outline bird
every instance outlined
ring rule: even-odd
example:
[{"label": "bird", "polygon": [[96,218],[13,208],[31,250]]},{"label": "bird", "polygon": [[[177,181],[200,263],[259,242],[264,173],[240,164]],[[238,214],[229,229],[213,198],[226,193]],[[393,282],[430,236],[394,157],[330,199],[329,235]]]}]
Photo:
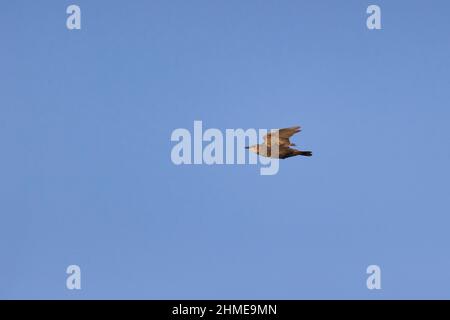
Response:
[{"label": "bird", "polygon": [[[264,143],[245,147],[245,148],[250,150],[250,151],[266,157],[284,159],[295,156],[304,156],[308,157],[312,156],[312,151],[301,151],[290,147],[296,145],[290,142],[289,138],[295,134],[301,131],[301,126],[295,126],[293,127],[273,130],[267,134],[263,137]],[[275,143],[278,147],[278,153],[275,149],[273,153],[272,151],[273,147],[271,146]]]}]

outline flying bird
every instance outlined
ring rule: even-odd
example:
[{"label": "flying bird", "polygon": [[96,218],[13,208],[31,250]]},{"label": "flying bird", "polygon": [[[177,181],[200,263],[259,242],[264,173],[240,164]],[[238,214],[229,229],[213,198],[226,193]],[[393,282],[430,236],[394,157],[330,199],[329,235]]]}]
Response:
[{"label": "flying bird", "polygon": [[[313,155],[311,151],[300,151],[290,147],[296,145],[290,142],[289,138],[295,134],[301,131],[300,125],[294,127],[286,128],[282,129],[274,130],[270,132],[263,137],[264,143],[252,146],[247,147],[245,148],[250,150],[250,151],[266,157],[277,158],[283,159],[299,155],[308,157]],[[278,145],[278,153],[277,155],[276,148],[277,147],[273,145]],[[275,148],[274,152],[271,151]]]}]

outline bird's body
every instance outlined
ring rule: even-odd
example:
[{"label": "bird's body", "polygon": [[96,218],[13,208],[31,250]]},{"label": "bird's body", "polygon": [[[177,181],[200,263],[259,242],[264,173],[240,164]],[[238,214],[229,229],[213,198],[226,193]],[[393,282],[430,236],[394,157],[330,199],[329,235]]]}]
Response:
[{"label": "bird's body", "polygon": [[300,151],[289,147],[296,145],[290,142],[289,138],[295,134],[301,131],[299,126],[295,126],[297,127],[286,128],[272,131],[263,137],[264,143],[248,147],[249,150],[262,156],[283,159],[299,155],[304,156],[312,156],[312,151]]}]

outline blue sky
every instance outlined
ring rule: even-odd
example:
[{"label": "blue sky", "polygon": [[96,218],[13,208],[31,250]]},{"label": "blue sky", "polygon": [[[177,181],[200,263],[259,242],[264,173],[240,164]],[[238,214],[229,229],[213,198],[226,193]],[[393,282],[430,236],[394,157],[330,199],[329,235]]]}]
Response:
[{"label": "blue sky", "polygon": [[[2,3],[0,14],[0,254],[0,298],[119,299],[179,299],[428,298],[450,298],[450,236],[449,171],[450,30],[449,1],[78,1],[11,1]],[[172,131],[177,128],[192,129],[194,120],[202,120],[205,128],[276,128],[301,124],[303,131],[293,139],[296,144],[315,153],[312,158],[295,157],[282,162],[278,175],[261,176],[256,165],[174,166],[170,158]],[[370,31],[366,28],[366,7],[372,3],[382,7],[382,30]],[[69,31],[66,27],[66,6],[77,3],[82,11],[82,30]],[[382,290],[366,289],[366,267],[372,263],[382,267]],[[78,264],[82,271],[82,291],[66,290],[67,265]]]}]

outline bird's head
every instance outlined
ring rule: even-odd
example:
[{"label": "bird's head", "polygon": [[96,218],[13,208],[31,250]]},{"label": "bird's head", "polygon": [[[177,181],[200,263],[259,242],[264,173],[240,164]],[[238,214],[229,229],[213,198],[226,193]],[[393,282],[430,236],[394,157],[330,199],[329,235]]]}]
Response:
[{"label": "bird's head", "polygon": [[248,149],[253,152],[257,152],[258,150],[258,145],[253,145],[255,146],[247,146],[244,148]]}]

